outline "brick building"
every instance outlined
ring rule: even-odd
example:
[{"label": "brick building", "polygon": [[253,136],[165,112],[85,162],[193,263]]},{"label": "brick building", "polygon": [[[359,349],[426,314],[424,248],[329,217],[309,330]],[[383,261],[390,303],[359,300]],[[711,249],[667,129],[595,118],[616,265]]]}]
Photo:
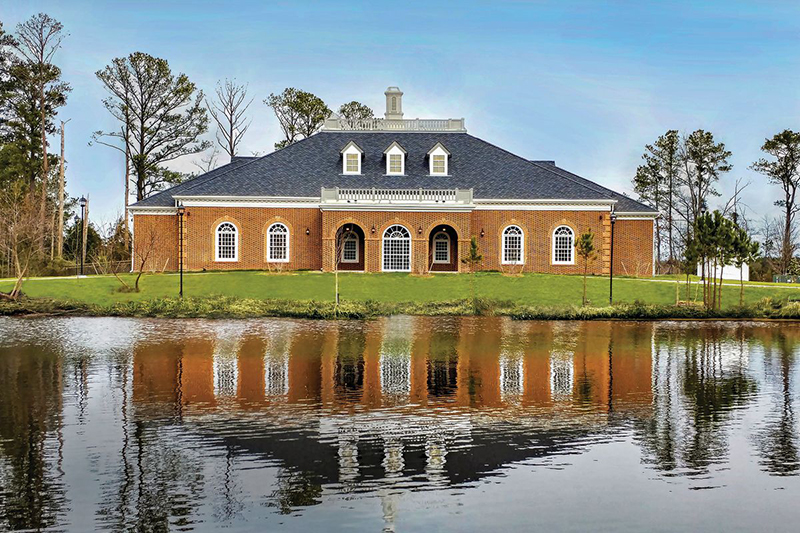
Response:
[{"label": "brick building", "polygon": [[372,272],[457,272],[468,268],[460,261],[468,252],[471,238],[475,236],[483,257],[480,269],[519,272],[582,273],[583,266],[573,247],[579,233],[593,231],[599,257],[589,265],[591,273],[608,274],[613,240],[614,273],[642,276],[653,275],[653,220],[658,214],[651,208],[556,166],[554,162],[526,160],[467,133],[462,119],[403,119],[402,92],[391,86],[386,92],[385,119],[348,120],[332,115],[318,134],[262,157],[236,157],[228,164],[132,205],[135,256],[146,258],[146,270],[177,270],[182,260],[186,270],[262,269],[267,270],[348,270]]}]

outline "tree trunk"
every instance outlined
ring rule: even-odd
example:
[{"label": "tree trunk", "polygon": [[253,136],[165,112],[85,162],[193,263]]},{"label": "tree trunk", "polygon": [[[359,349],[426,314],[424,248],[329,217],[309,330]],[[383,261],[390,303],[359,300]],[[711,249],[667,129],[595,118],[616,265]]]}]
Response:
[{"label": "tree trunk", "polygon": [[128,207],[129,203],[130,185],[130,150],[128,140],[128,127],[126,124],[125,129],[125,172],[124,195],[124,235],[123,237],[124,247],[126,251],[130,251],[130,233]]},{"label": "tree trunk", "polygon": [[[39,85],[40,117],[41,122],[40,126],[41,132],[42,156],[42,186],[40,212],[41,227],[44,229],[46,222],[46,212],[47,190],[49,175],[49,165],[47,149],[46,126],[46,103],[44,82]],[[43,231],[40,235],[40,250],[43,245]]]},{"label": "tree trunk", "polygon": [[61,151],[59,165],[59,185],[58,200],[57,223],[57,239],[56,254],[58,258],[63,258],[64,230],[64,222],[63,218],[64,208],[64,189],[65,185],[64,181],[65,161],[65,121],[61,121],[61,126],[60,130],[61,136]]},{"label": "tree trunk", "polygon": [[790,267],[793,254],[792,237],[791,239],[792,229],[792,211],[793,207],[787,199],[785,209],[785,224],[782,251],[781,266],[782,274],[787,275]]},{"label": "tree trunk", "polygon": [[740,307],[743,306],[743,294],[744,290],[743,279],[743,264],[740,268],[740,304],[739,302]]},{"label": "tree trunk", "polygon": [[586,290],[587,280],[588,264],[588,260],[585,260],[584,268],[583,285],[583,304],[581,305],[585,306],[586,304]]}]

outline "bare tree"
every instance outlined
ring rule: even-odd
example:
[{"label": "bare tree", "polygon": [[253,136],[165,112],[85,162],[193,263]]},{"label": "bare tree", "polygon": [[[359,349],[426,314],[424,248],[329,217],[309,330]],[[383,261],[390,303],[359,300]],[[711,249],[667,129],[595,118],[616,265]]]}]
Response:
[{"label": "bare tree", "polygon": [[218,158],[220,153],[218,148],[214,146],[210,154],[203,156],[200,160],[200,162],[193,161],[193,165],[199,169],[203,173],[209,172],[214,169],[218,166]]},{"label": "bare tree", "polygon": [[37,253],[37,241],[40,236],[37,211],[33,197],[24,194],[21,183],[17,183],[3,190],[0,194],[0,218],[3,222],[0,237],[0,245],[5,253],[10,257],[14,268],[14,274],[16,281],[10,293],[0,293],[3,298],[15,300],[20,296],[23,282],[27,276],[33,260]]},{"label": "bare tree", "polygon": [[142,236],[137,232],[135,245],[133,251],[133,255],[137,265],[137,277],[135,278],[134,291],[140,292],[139,283],[148,262],[157,247],[159,240],[158,234],[155,227],[150,226]]},{"label": "bare tree", "polygon": [[344,226],[337,231],[336,236],[333,243],[334,261],[335,289],[335,305],[337,310],[340,302],[339,279],[339,264],[343,253],[345,241],[352,236],[357,236],[353,230],[352,225],[349,224]]},{"label": "bare tree", "polygon": [[248,85],[237,85],[235,81],[227,79],[223,82],[218,82],[215,92],[218,100],[210,103],[206,98],[205,103],[218,128],[216,136],[217,143],[232,159],[236,154],[238,146],[253,120],[244,115],[254,99],[247,100]]}]

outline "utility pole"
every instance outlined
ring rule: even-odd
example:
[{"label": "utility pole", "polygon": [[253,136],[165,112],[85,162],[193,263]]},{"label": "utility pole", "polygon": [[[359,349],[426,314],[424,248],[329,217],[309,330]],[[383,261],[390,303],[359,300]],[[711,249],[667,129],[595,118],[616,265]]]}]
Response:
[{"label": "utility pole", "polygon": [[81,235],[82,233],[81,242],[82,240],[80,254],[81,257],[80,262],[80,275],[84,277],[84,268],[87,243],[87,228],[86,220],[88,213],[88,199],[82,196],[80,200],[81,214]]},{"label": "utility pole", "polygon": [[63,218],[64,210],[64,193],[65,183],[64,179],[65,167],[65,125],[68,121],[61,121],[60,131],[61,137],[61,150],[59,168],[59,181],[58,200],[57,223],[57,239],[56,254],[58,258],[63,257],[63,242],[64,222]]}]

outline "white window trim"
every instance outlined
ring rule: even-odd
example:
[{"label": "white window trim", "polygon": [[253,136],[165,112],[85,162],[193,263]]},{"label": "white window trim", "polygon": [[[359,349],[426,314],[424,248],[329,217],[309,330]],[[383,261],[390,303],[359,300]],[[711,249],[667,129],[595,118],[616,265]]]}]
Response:
[{"label": "white window trim", "polygon": [[[451,261],[450,252],[451,254],[451,245],[452,245],[449,234],[443,231],[440,231],[435,234],[433,238],[433,264],[449,264]],[[438,235],[443,235],[446,237],[447,247],[447,256],[446,260],[436,260],[436,244]]]},{"label": "white window trim", "polygon": [[[575,244],[575,231],[571,227],[562,224],[554,229],[551,235],[551,265],[575,265],[575,252],[574,248]],[[562,228],[567,228],[571,233],[571,261],[556,261],[556,231]]]},{"label": "white window trim", "polygon": [[[347,236],[343,239],[341,252],[340,263],[353,264],[359,263],[360,251],[360,247],[358,235],[352,234]],[[348,240],[352,240],[355,242],[356,250],[356,256],[355,260],[348,260],[344,258],[345,247],[344,243]]]},{"label": "white window trim", "polygon": [[[402,224],[392,224],[382,233],[381,242],[381,270],[384,272],[411,272],[413,257],[413,240],[411,231]],[[403,228],[409,236],[407,240],[409,244],[409,267],[406,269],[385,269],[385,247],[386,235],[389,230],[396,226],[398,226]]]},{"label": "white window trim", "polygon": [[[429,166],[429,175],[434,176],[449,176],[449,158],[450,154],[439,142],[428,152]],[[444,156],[444,173],[434,172],[434,156],[438,156],[440,155]]]},{"label": "white window trim", "polygon": [[[342,173],[345,175],[360,175],[362,172],[363,156],[363,152],[352,140],[342,151]],[[349,154],[353,154],[357,155],[358,163],[358,167],[357,171],[347,171],[347,160]]]},{"label": "white window trim", "polygon": [[[281,222],[275,222],[270,225],[267,230],[266,257],[268,263],[288,263],[290,259],[291,243],[291,233],[287,225]],[[276,226],[281,226],[286,229],[286,255],[284,259],[271,259],[271,241],[270,237],[272,228]]]},{"label": "white window trim", "polygon": [[[239,229],[235,223],[228,221],[224,221],[219,223],[215,229],[214,236],[215,262],[238,262],[239,240]],[[234,227],[234,258],[221,258],[219,255],[220,250],[219,241],[220,227],[226,224],[229,224]]]},{"label": "white window trim", "polygon": [[[501,234],[501,264],[506,265],[525,265],[525,233],[521,226],[511,224],[504,228]],[[506,231],[510,228],[516,228],[520,230],[520,261],[506,261]]]},{"label": "white window trim", "polygon": [[[396,142],[395,142],[384,152],[386,160],[386,175],[405,175],[405,167],[406,153],[404,149]],[[401,167],[400,172],[392,172],[390,169],[390,161],[392,155],[399,155],[401,159]]]}]

